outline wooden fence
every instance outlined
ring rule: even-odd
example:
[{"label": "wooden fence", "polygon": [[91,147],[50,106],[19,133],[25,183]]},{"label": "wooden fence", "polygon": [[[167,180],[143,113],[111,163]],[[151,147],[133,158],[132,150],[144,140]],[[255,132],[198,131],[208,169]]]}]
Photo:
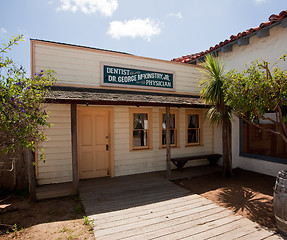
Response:
[{"label": "wooden fence", "polygon": [[6,190],[10,191],[19,190],[27,190],[28,188],[28,163],[27,158],[28,160],[27,150],[19,149],[12,152],[11,152],[7,154],[1,154],[0,157],[0,190]]}]

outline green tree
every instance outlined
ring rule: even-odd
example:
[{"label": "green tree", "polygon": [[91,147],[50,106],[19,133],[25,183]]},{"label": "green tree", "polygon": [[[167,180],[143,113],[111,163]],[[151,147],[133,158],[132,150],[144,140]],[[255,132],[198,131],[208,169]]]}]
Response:
[{"label": "green tree", "polygon": [[224,98],[224,91],[223,87],[225,79],[224,65],[221,65],[217,59],[210,55],[205,56],[205,63],[201,65],[203,66],[205,75],[204,78],[201,82],[201,86],[203,86],[201,91],[201,95],[205,102],[210,105],[209,109],[206,116],[210,120],[212,124],[218,124],[222,126],[222,140],[223,162],[223,175],[227,177],[232,176],[231,138],[232,117],[231,108],[225,103]]},{"label": "green tree", "polygon": [[[257,60],[252,63],[244,70],[240,72],[233,71],[228,74],[227,79],[224,85],[225,93],[225,100],[229,106],[233,108],[236,115],[244,121],[264,131],[267,131],[280,136],[287,145],[287,131],[286,127],[287,115],[287,71],[278,67],[278,64],[282,63],[284,64],[286,59],[286,55],[283,55],[279,60],[272,65],[268,62],[263,60]],[[269,123],[274,123],[274,129],[264,127],[264,124],[259,124],[260,119],[269,121]],[[275,117],[269,117],[273,115]]]},{"label": "green tree", "polygon": [[[11,49],[12,45],[17,45],[19,41],[23,40],[23,35],[19,35],[16,37],[12,37],[8,43],[3,45],[0,49],[0,133],[0,152],[7,152],[18,147],[25,147],[33,150],[37,147],[36,143],[45,140],[45,135],[43,131],[44,127],[49,127],[50,125],[47,121],[48,115],[44,109],[43,106],[44,97],[49,88],[53,83],[55,81],[54,72],[50,70],[42,70],[33,77],[26,77],[26,72],[22,66],[17,66],[10,58],[4,55]],[[40,157],[44,157],[42,153]]]}]

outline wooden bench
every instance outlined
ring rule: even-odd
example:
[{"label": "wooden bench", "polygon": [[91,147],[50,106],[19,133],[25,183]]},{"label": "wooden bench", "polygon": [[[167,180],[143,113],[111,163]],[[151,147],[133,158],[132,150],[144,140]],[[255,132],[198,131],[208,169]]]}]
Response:
[{"label": "wooden bench", "polygon": [[216,164],[218,160],[222,155],[220,154],[210,154],[206,155],[201,155],[195,156],[181,157],[171,158],[171,162],[173,162],[177,168],[178,170],[182,171],[184,166],[188,161],[195,160],[204,159],[208,159],[208,160],[212,166],[216,166]]}]

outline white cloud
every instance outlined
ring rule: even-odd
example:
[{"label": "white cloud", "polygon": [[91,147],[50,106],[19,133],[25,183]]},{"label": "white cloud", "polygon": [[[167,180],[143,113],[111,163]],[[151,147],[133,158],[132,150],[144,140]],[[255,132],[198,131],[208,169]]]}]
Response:
[{"label": "white cloud", "polygon": [[0,33],[4,34],[8,32],[7,31],[6,29],[2,27],[1,29],[0,27]]},{"label": "white cloud", "polygon": [[86,14],[91,14],[97,12],[99,12],[105,16],[111,16],[115,12],[118,7],[118,1],[116,0],[60,0],[62,5],[55,10],[60,11],[73,11],[71,12],[81,11],[85,13]]},{"label": "white cloud", "polygon": [[258,4],[259,4],[267,1],[268,0],[253,0]]},{"label": "white cloud", "polygon": [[7,37],[8,33],[9,32],[5,29],[6,28],[0,27],[0,37],[1,39],[5,39]]},{"label": "white cloud", "polygon": [[166,16],[171,17],[175,17],[181,19],[183,18],[182,14],[179,12],[177,13],[170,13]]},{"label": "white cloud", "polygon": [[140,37],[147,40],[148,41],[150,41],[152,36],[159,35],[161,31],[159,24],[156,23],[152,20],[148,18],[144,19],[137,19],[125,21],[123,22],[119,21],[115,21],[111,22],[107,33],[113,37],[111,38],[119,39],[122,37],[131,37],[133,38]]}]

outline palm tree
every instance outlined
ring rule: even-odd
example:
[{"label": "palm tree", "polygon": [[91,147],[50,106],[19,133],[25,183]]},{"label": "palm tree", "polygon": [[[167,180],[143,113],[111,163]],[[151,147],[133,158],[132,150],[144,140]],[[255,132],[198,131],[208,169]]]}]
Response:
[{"label": "palm tree", "polygon": [[211,106],[206,115],[213,125],[214,124],[222,125],[222,133],[223,167],[223,174],[226,178],[232,175],[232,169],[231,146],[231,123],[232,117],[231,108],[227,106],[224,100],[224,96],[223,85],[225,77],[224,72],[224,65],[220,64],[218,60],[209,54],[205,58],[205,63],[201,65],[204,67],[205,78],[200,82],[203,87],[201,91],[201,95],[205,102]]}]

